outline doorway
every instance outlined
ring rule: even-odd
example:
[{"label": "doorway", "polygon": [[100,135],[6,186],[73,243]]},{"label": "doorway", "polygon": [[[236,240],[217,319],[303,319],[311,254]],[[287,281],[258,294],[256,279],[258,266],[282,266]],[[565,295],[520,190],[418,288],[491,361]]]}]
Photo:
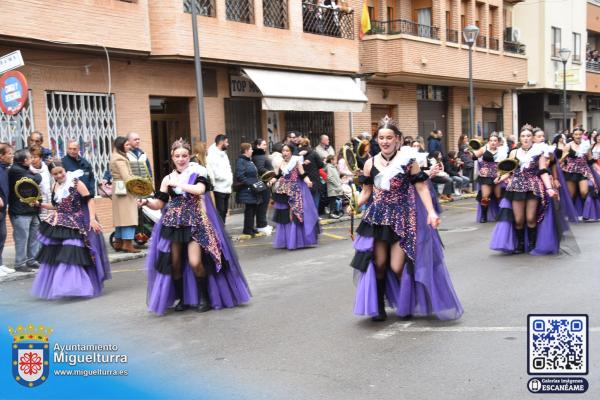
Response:
[{"label": "doorway", "polygon": [[153,166],[155,187],[159,188],[163,178],[172,171],[171,158],[170,151],[172,143],[179,138],[186,140],[191,143],[189,107],[189,102],[188,98],[163,97],[150,97],[151,127],[153,154]]}]

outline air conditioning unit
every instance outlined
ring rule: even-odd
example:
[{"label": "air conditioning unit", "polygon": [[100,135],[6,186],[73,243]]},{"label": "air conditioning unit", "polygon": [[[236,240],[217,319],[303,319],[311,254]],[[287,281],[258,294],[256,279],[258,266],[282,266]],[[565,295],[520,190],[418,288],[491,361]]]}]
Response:
[{"label": "air conditioning unit", "polygon": [[504,33],[504,39],[505,41],[514,42],[519,42],[520,36],[521,33],[519,29],[514,27],[506,27]]},{"label": "air conditioning unit", "polygon": [[521,33],[520,29],[518,28],[513,27],[512,30],[512,32],[511,41],[515,42],[519,42],[520,37]]}]

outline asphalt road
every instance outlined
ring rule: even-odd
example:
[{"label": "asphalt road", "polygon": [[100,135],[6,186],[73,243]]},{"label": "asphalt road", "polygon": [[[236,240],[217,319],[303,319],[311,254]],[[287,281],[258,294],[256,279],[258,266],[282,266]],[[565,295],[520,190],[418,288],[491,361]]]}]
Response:
[{"label": "asphalt road", "polygon": [[600,264],[598,260],[600,224],[581,224],[572,227],[582,252],[575,256],[534,257],[526,255],[508,256],[494,254],[487,247],[493,224],[480,225],[474,222],[474,201],[454,202],[445,208],[440,232],[446,248],[446,262],[466,314],[458,321],[442,322],[431,319],[400,319],[392,317],[382,324],[352,315],[354,288],[351,269],[348,265],[352,255],[347,223],[325,226],[319,247],[291,252],[271,249],[269,237],[237,243],[237,249],[254,296],[249,306],[197,315],[193,310],[156,318],[145,310],[145,277],[142,260],[117,264],[103,296],[90,300],[44,302],[29,297],[30,280],[3,283],[0,287],[0,307],[31,315],[42,314],[49,318],[65,318],[77,323],[75,330],[80,336],[95,335],[136,344],[140,350],[135,360],[158,372],[165,385],[189,385],[189,398],[200,397],[201,391],[219,393],[229,398],[272,399],[513,399],[541,397],[527,392],[526,316],[531,313],[565,313],[590,314],[590,390],[577,398],[600,398]]}]

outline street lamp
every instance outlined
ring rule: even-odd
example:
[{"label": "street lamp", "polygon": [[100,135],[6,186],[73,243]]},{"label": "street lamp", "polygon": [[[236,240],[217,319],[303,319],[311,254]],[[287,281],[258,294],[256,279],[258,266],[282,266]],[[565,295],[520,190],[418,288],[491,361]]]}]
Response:
[{"label": "street lamp", "polygon": [[567,102],[566,81],[566,65],[571,53],[570,49],[564,48],[560,48],[559,53],[560,59],[563,65],[563,133],[567,128]]},{"label": "street lamp", "polygon": [[464,28],[463,32],[463,36],[464,40],[469,47],[469,101],[470,117],[469,138],[473,138],[475,130],[474,111],[474,99],[473,88],[472,65],[472,48],[476,41],[477,37],[479,33],[479,28],[475,25],[469,25]]},{"label": "street lamp", "polygon": [[199,125],[200,137],[200,141],[206,143],[206,133],[204,109],[203,83],[202,80],[202,70],[200,56],[200,52],[198,36],[197,17],[198,13],[197,6],[197,0],[191,0],[191,9],[192,29],[194,53],[195,74],[197,102]]}]

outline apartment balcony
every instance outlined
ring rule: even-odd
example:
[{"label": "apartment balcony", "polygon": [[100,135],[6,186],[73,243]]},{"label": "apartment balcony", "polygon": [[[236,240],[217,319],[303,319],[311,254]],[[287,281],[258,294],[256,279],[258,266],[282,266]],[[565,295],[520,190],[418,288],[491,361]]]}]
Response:
[{"label": "apartment balcony", "polygon": [[410,21],[398,19],[399,20],[381,21],[375,20],[371,21],[371,30],[368,34],[372,35],[379,34],[391,35],[404,34],[429,39],[440,40],[440,34],[439,36],[440,29],[437,27],[427,25],[423,25]]},{"label": "apartment balcony", "polygon": [[589,92],[600,93],[600,61],[587,60],[586,63],[586,90]]},{"label": "apartment balcony", "polygon": [[151,49],[149,30],[148,5],[147,1],[116,0],[110,1],[78,1],[72,0],[58,1],[2,0],[0,16],[0,39],[17,43],[46,43],[50,46],[76,46],[80,48],[92,47],[96,48],[105,47],[113,52],[134,53],[149,53]]},{"label": "apartment balcony", "polygon": [[[367,73],[375,73],[379,78],[399,82],[426,82],[443,85],[464,85],[468,80],[468,46],[457,43],[460,39],[460,31],[446,30],[446,40],[433,39],[425,35],[414,34],[419,30],[410,29],[411,24],[404,24],[398,21],[377,21],[372,25],[375,29],[360,42],[361,71]],[[474,78],[478,87],[499,88],[513,88],[525,84],[527,80],[527,59],[523,54],[501,51],[499,38],[482,37],[473,48],[473,66]],[[439,29],[435,37],[439,37]]]},{"label": "apartment balcony", "polygon": [[338,9],[323,7],[301,0],[148,0],[151,30],[152,57],[163,59],[191,58],[193,54],[193,45],[191,25],[191,8],[194,3],[197,11],[200,47],[203,61],[284,67],[342,72],[355,72],[359,70],[358,40],[355,30],[357,25],[356,12],[359,2],[354,0],[350,2],[352,8]]},{"label": "apartment balcony", "polygon": [[595,0],[593,1],[588,1],[587,6],[587,24],[586,26],[587,30],[595,32],[600,33],[600,1]]}]

